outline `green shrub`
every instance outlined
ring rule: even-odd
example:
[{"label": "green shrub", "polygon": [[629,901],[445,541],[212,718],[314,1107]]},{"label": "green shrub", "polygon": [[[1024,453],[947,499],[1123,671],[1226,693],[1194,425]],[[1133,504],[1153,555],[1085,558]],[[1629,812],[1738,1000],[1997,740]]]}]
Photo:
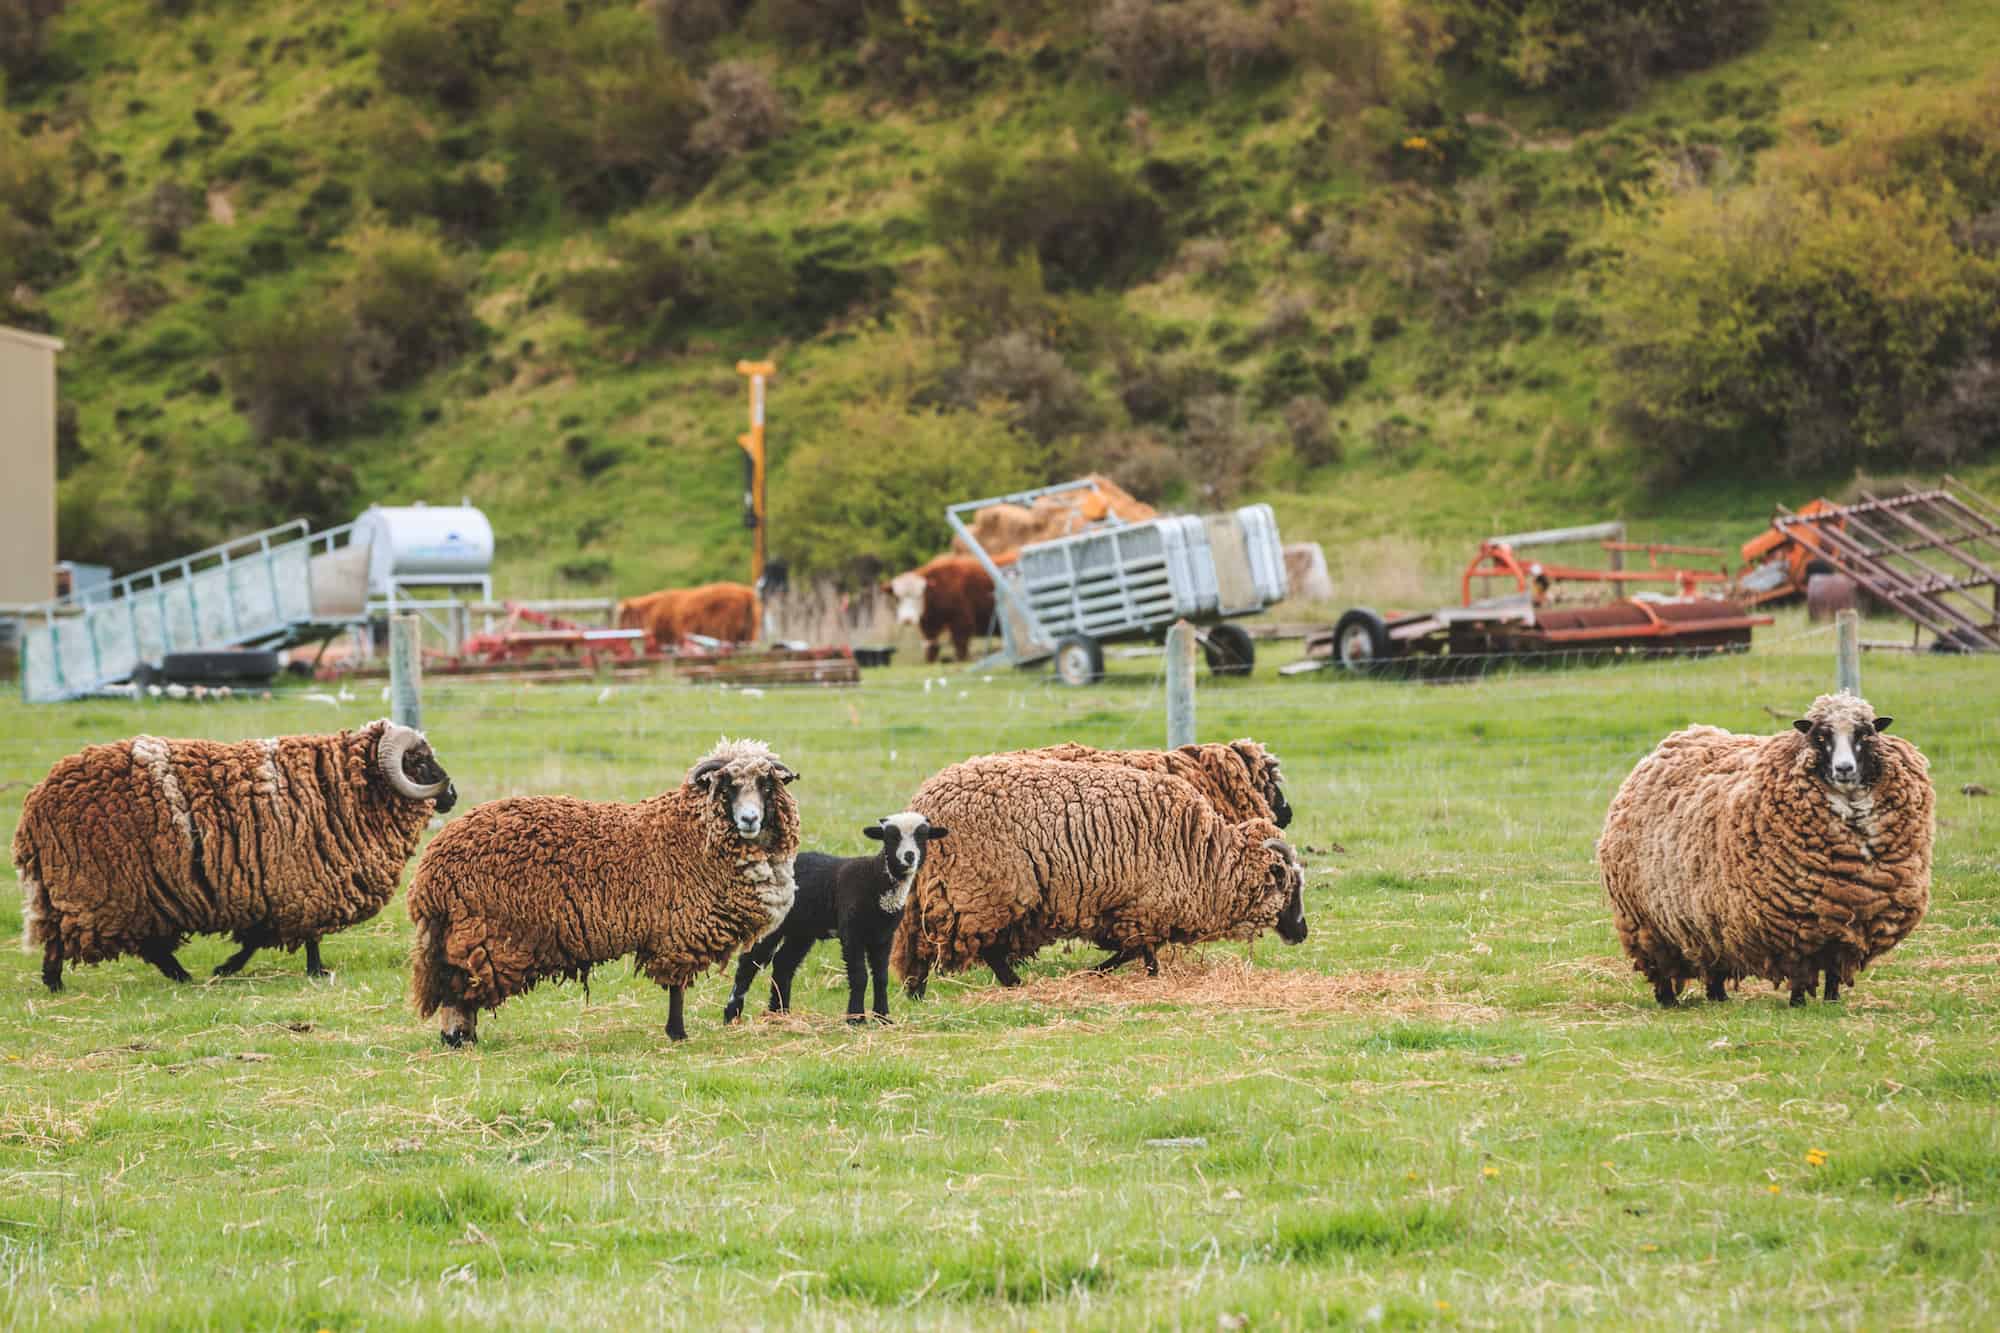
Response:
[{"label": "green shrub", "polygon": [[383,386],[402,387],[456,357],[476,343],[481,328],[470,307],[470,278],[465,266],[450,255],[436,238],[420,232],[376,226],[342,242],[356,261],[342,287],[341,298],[351,309],[357,325],[382,359],[373,369]]},{"label": "green shrub", "polygon": [[384,359],[345,303],[316,291],[266,289],[233,304],[214,332],[222,351],[222,372],[231,392],[239,400],[257,441],[286,437],[324,440],[360,416],[377,385],[372,369]]},{"label": "green shrub", "polygon": [[943,256],[926,266],[915,282],[904,290],[902,301],[920,332],[955,339],[964,348],[1019,330],[1042,336],[1054,328],[1058,304],[1045,289],[1040,261],[1033,251],[1003,259],[998,244],[974,242],[948,246]]},{"label": "green shrub", "polygon": [[1773,0],[1441,0],[1440,8],[1454,41],[1454,58],[1470,68],[1495,73],[1526,90],[1549,90],[1580,104],[1629,103],[1655,75],[1704,67],[1754,46],[1768,29]]},{"label": "green shrub", "polygon": [[1240,396],[1233,394],[1209,394],[1188,402],[1180,449],[1189,463],[1193,487],[1208,505],[1226,505],[1244,489],[1269,450],[1270,435],[1247,421]]},{"label": "green shrub", "polygon": [[946,500],[1006,492],[1049,481],[1047,466],[1035,447],[994,416],[981,412],[933,412],[896,400],[870,400],[803,420],[794,428],[773,487],[772,525],[795,572],[826,573],[857,584],[914,566],[947,549],[951,535],[941,513]]},{"label": "green shrub", "polygon": [[1046,443],[1093,430],[1103,423],[1103,413],[1086,385],[1053,348],[1028,333],[1013,331],[975,347],[954,377],[954,396],[967,407],[991,403],[1004,404],[1003,415],[1008,424],[1030,438]]},{"label": "green shrub", "polygon": [[1806,193],[1778,172],[1760,186],[1721,193],[1701,189],[1663,199],[1654,217],[1629,222],[1620,234],[1622,259],[1605,292],[1624,418],[1663,449],[1671,473],[1742,467],[1747,451],[1763,451],[1776,464],[1798,470],[1872,462],[1901,463],[1913,455],[1910,420],[1947,393],[1953,373],[1973,357],[1991,354],[1992,311],[2000,305],[2000,260],[1956,246],[1946,204],[1915,192],[1884,194],[1862,184],[1842,184],[1825,193]]},{"label": "green shrub", "polygon": [[37,73],[44,53],[48,25],[65,8],[66,0],[0,0],[0,75],[11,81],[24,82]]},{"label": "green shrub", "polygon": [[1002,260],[1033,252],[1052,290],[1129,285],[1151,274],[1171,248],[1170,227],[1164,209],[1149,191],[1091,151],[1057,152],[1014,163],[992,149],[975,148],[946,163],[925,199],[926,213],[932,236],[954,250],[974,241],[995,246]]},{"label": "green shrub", "polygon": [[398,11],[385,22],[377,42],[378,74],[384,86],[393,92],[430,100],[454,110],[470,110],[483,100],[491,80],[505,67],[509,46],[508,19],[512,6],[502,0],[446,0]]},{"label": "green shrub", "polygon": [[501,137],[522,165],[552,183],[566,202],[583,211],[598,215],[662,192],[674,192],[694,185],[701,176],[690,160],[689,137],[704,113],[698,89],[683,67],[650,44],[624,54],[617,63],[599,66],[576,62],[538,76],[522,90],[501,118]]},{"label": "green shrub", "polygon": [[681,58],[697,54],[718,38],[737,28],[752,6],[752,0],[650,0],[649,8],[662,46],[672,57]]},{"label": "green shrub", "polygon": [[607,241],[610,263],[569,274],[562,287],[565,299],[591,322],[620,328],[647,346],[672,346],[695,325],[758,322],[779,326],[787,319],[798,284],[780,244],[769,235],[722,230],[673,233],[641,221],[622,221],[613,227]]},{"label": "green shrub", "polygon": [[704,75],[698,92],[704,115],[691,131],[690,146],[695,152],[725,158],[740,155],[782,136],[790,124],[790,115],[770,74],[758,63],[740,60],[718,62]]},{"label": "green shrub", "polygon": [[1343,455],[1340,439],[1331,428],[1330,407],[1324,399],[1302,395],[1287,402],[1283,410],[1283,418],[1296,458],[1309,469],[1341,462]]}]

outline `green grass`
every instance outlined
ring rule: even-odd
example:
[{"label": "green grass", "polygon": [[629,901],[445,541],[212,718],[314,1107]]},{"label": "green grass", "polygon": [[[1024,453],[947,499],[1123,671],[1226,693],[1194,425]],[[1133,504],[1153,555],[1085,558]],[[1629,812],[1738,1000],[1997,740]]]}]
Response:
[{"label": "green grass", "polygon": [[[824,945],[801,972],[794,1020],[719,1026],[723,978],[695,986],[687,1044],[668,1044],[658,989],[605,967],[590,988],[546,987],[488,1017],[476,1051],[446,1052],[406,1008],[402,903],[325,945],[333,979],[308,983],[296,956],[263,955],[237,980],[175,987],[131,959],[77,971],[60,998],[43,994],[33,958],[9,950],[0,980],[0,1320],[8,1325],[394,1327],[444,1324],[1087,1328],[1347,1326],[1978,1327],[2000,1320],[1993,1230],[2000,1217],[2000,1141],[1992,1034],[2000,1014],[2000,832],[1964,783],[2000,784],[2000,734],[1991,666],[1964,659],[1870,654],[1867,693],[1930,756],[1940,799],[1932,915],[1839,1005],[1788,1009],[1780,994],[1747,986],[1730,1004],[1661,1012],[1618,954],[1591,863],[1591,842],[1616,783],[1664,731],[1692,720],[1771,731],[1831,681],[1830,638],[1789,618],[1747,657],[1503,675],[1459,686],[1258,677],[1202,688],[1203,736],[1261,735],[1281,751],[1309,867],[1307,943],[1250,945],[1255,968],[1355,982],[1318,1006],[1283,1011],[1196,1003],[1163,982],[1153,1003],[1060,999],[1044,985],[1096,956],[1054,948],[1028,967],[1028,991],[998,996],[983,970],[939,981],[888,1030],[846,1028],[836,950]],[[1020,675],[872,673],[857,691],[781,691],[430,684],[425,723],[468,803],[523,790],[632,798],[668,783],[721,732],[768,736],[796,768],[809,845],[847,852],[937,766],[976,751],[1069,738],[1128,746],[1159,741],[1158,659],[1118,659],[1102,687],[1072,694]],[[86,742],[139,732],[240,737],[358,722],[381,707],[371,694],[337,709],[291,697],[220,705],[0,705],[0,830],[51,760]],[[207,938],[182,951],[199,976],[228,952]]]}]

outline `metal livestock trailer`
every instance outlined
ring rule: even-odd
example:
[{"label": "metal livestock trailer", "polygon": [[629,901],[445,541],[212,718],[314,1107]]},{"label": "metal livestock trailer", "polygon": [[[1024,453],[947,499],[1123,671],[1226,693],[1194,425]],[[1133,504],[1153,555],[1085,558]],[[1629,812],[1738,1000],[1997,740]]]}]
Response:
[{"label": "metal livestock trailer", "polygon": [[1070,535],[1023,545],[1015,554],[996,557],[982,546],[965,518],[995,504],[1030,506],[1039,498],[1092,488],[1087,479],[952,505],[945,511],[949,525],[993,578],[1006,662],[1023,667],[1053,658],[1055,677],[1072,687],[1092,683],[1103,676],[1103,643],[1113,640],[1156,637],[1178,619],[1195,623],[1212,674],[1248,675],[1255,661],[1251,637],[1226,619],[1257,614],[1286,595],[1286,574],[1276,522],[1269,505],[1259,504],[1203,516],[1173,516],[1128,523],[1111,513]]}]

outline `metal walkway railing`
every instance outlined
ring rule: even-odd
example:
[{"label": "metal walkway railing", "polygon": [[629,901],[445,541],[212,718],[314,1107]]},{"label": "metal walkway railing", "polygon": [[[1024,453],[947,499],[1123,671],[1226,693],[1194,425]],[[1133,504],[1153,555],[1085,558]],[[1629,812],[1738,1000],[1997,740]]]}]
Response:
[{"label": "metal walkway railing", "polygon": [[76,698],[130,677],[142,663],[157,663],[165,654],[235,646],[280,646],[354,619],[353,613],[316,609],[313,561],[348,544],[352,523],[312,534],[305,519],[297,519],[88,589],[88,600],[66,597],[30,608],[21,614],[21,679],[24,698],[31,703]]}]

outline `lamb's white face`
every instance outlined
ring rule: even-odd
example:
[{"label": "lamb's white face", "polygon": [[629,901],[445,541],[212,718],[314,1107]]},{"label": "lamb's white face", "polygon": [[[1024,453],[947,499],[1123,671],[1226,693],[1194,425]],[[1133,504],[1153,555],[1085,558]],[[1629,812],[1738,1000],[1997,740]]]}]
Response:
[{"label": "lamb's white face", "polygon": [[865,836],[883,842],[883,856],[892,884],[891,889],[880,896],[880,910],[892,914],[902,910],[916,875],[924,860],[928,842],[945,837],[947,829],[930,825],[925,815],[910,810],[880,819],[877,825],[864,829]]},{"label": "lamb's white face", "polygon": [[889,584],[891,594],[896,598],[896,610],[895,623],[899,625],[919,625],[924,607],[926,585],[923,576],[914,572],[906,572],[895,577]]}]

